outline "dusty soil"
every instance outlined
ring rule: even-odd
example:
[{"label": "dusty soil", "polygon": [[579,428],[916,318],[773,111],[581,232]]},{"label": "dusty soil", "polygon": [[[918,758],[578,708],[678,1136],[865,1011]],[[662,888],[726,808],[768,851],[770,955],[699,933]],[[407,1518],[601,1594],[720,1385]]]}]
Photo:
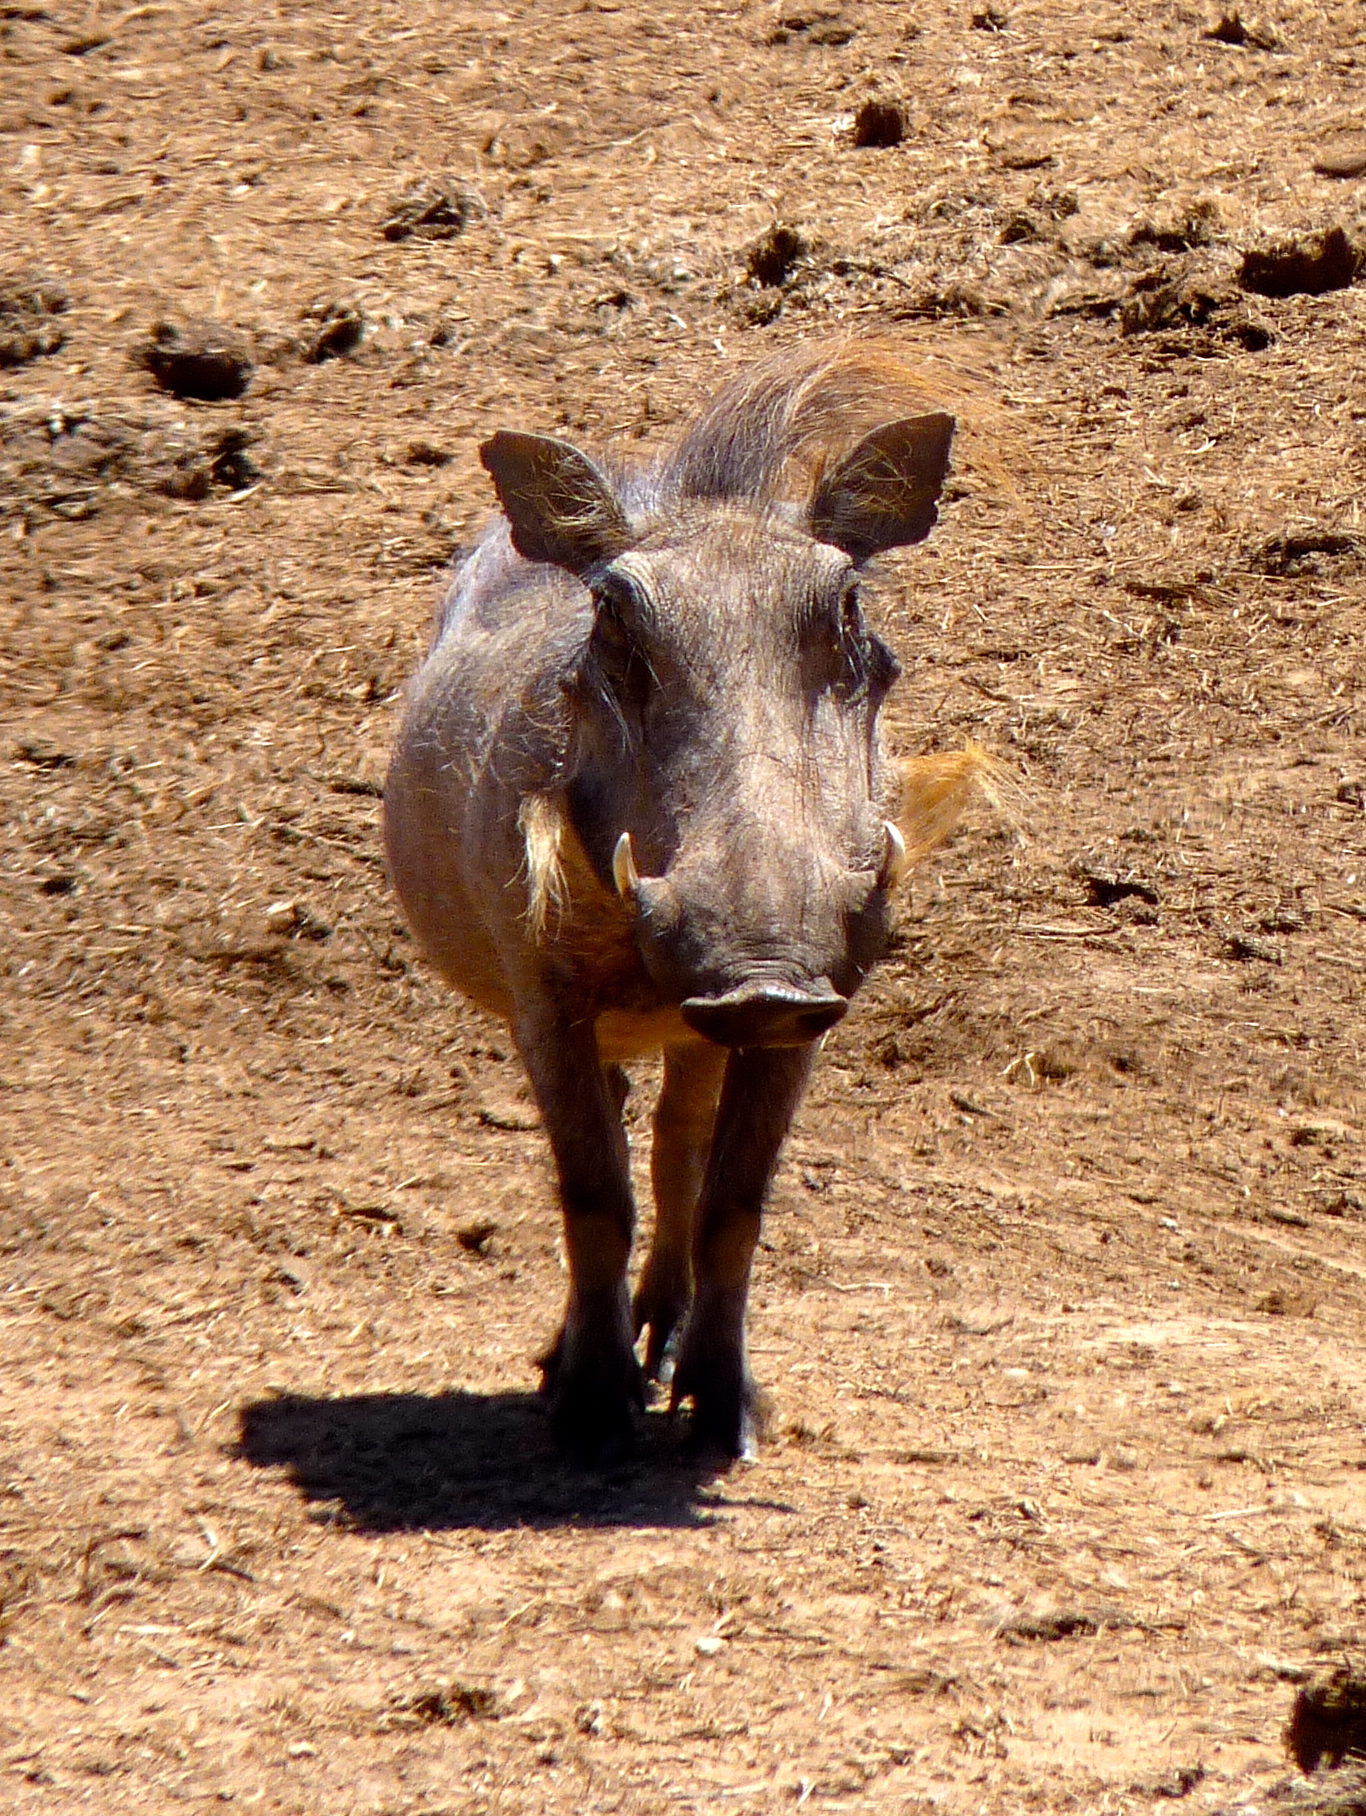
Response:
[{"label": "dusty soil", "polygon": [[[1255,17],[1179,4],[565,4],[107,5],[0,6],[0,536],[3,844],[0,1804],[8,1811],[156,1812],[221,1803],[284,1812],[1056,1810],[1259,1807],[1287,1771],[1280,1737],[1298,1682],[1366,1645],[1366,1155],[1360,1097],[1366,946],[1366,530],[1359,524],[1366,414],[1366,21],[1359,7],[1282,0]],[[1015,828],[980,814],[907,893],[894,957],[829,1048],[777,1186],[755,1293],[754,1358],[777,1410],[759,1463],[701,1478],[657,1411],[639,1464],[606,1481],[558,1468],[532,1387],[562,1289],[546,1156],[504,1032],[445,996],[418,965],[383,881],[377,799],[399,688],[421,651],[444,564],[489,505],[474,449],[499,424],[652,444],[737,363],[813,333],[887,333],[936,370],[971,422],[957,498],[929,546],[884,565],[878,611],[905,665],[893,726],[906,752],[982,738],[1020,779]]]}]

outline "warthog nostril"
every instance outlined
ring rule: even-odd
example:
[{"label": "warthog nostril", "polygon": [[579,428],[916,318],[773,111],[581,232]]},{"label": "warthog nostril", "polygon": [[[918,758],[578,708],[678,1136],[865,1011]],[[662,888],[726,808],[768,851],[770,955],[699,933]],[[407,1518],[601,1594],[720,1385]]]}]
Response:
[{"label": "warthog nostril", "polygon": [[732,1048],[801,1046],[817,1039],[844,1018],[849,1002],[828,986],[806,990],[784,986],[742,986],[722,996],[690,998],[681,1004],[681,1014],[688,1027],[718,1045]]}]

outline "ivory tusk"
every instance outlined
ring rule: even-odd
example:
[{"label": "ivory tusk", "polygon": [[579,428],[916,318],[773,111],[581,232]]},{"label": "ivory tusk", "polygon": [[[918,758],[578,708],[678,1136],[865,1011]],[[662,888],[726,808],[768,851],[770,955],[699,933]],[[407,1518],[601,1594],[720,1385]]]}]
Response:
[{"label": "ivory tusk", "polygon": [[908,868],[907,852],[904,838],[899,829],[892,821],[888,820],[883,822],[887,846],[879,877],[880,883],[884,890],[894,889],[903,880]]},{"label": "ivory tusk", "polygon": [[633,900],[641,882],[634,858],[630,831],[621,833],[614,850],[612,864],[613,879],[619,896],[626,900]]}]

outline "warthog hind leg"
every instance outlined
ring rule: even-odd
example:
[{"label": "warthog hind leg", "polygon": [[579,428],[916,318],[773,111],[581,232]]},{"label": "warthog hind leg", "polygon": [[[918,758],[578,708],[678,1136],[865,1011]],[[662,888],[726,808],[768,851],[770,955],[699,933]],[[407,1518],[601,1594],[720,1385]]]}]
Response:
[{"label": "warthog hind leg", "polygon": [[643,1406],[643,1386],[636,1356],[627,1274],[634,1220],[625,1137],[620,1114],[623,1078],[617,1069],[602,1067],[591,1026],[548,1009],[520,1016],[515,1030],[555,1156],[559,1178],[570,1279],[568,1303],[560,1333],[540,1362],[556,1440],[576,1461],[606,1467],[630,1454],[635,1442],[633,1414]]},{"label": "warthog hind leg", "polygon": [[745,1347],[745,1321],[752,1257],[759,1237],[763,1204],[782,1143],[805,1088],[816,1049],[808,1047],[739,1050],[731,1056],[726,1070],[710,1158],[696,1218],[693,1254],[695,1294],[681,1344],[673,1385],[672,1405],[693,1401],[692,1434],[694,1444],[735,1458],[753,1454],[759,1433],[759,1396],[749,1370]]}]

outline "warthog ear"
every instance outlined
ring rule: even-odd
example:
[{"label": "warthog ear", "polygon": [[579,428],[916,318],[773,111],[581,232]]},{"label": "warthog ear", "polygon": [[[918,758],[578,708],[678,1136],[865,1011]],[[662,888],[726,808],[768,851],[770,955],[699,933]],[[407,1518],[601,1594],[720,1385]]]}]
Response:
[{"label": "warthog ear", "polygon": [[629,548],[632,538],[626,515],[607,478],[589,458],[565,441],[538,435],[500,431],[480,446],[481,462],[492,477],[501,505],[511,524],[513,542],[517,552],[530,561],[555,563],[578,575]]},{"label": "warthog ear", "polygon": [[845,459],[821,477],[810,507],[809,526],[815,538],[841,548],[860,564],[885,549],[917,542],[927,536],[937,519],[937,503],[946,476],[955,423],[949,414],[936,413],[884,423],[864,438]]}]

